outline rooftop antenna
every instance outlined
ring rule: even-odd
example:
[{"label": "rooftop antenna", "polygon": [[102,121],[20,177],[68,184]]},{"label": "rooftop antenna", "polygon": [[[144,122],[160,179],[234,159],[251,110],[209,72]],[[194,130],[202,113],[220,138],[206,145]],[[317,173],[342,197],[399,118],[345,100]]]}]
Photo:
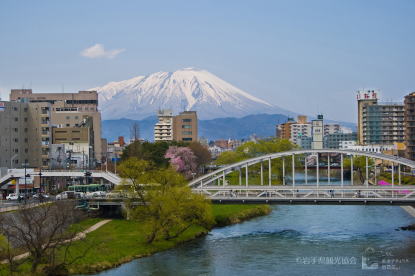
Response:
[{"label": "rooftop antenna", "polygon": [[62,93],[64,93],[64,83],[62,83]]}]

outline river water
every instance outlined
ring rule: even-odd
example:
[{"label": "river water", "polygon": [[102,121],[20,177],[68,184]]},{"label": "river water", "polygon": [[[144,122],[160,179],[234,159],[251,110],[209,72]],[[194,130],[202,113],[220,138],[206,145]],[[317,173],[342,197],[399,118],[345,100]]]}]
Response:
[{"label": "river water", "polygon": [[399,207],[390,206],[273,206],[273,211],[270,215],[254,219],[240,224],[214,229],[206,236],[167,251],[133,261],[111,270],[97,274],[101,276],[174,275],[317,275],[415,275],[415,232],[405,231],[396,231],[398,227],[414,223],[415,219]]}]

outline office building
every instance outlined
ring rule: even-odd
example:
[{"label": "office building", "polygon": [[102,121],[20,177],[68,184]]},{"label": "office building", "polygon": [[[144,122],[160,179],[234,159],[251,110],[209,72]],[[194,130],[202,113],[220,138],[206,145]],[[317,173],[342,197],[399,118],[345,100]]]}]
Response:
[{"label": "office building", "polygon": [[101,133],[101,115],[98,109],[98,95],[96,91],[80,91],[77,93],[33,93],[31,89],[12,89],[10,95],[10,101],[18,102],[41,103],[50,105],[50,123],[51,127],[63,128],[64,127],[76,127],[82,124],[83,120],[87,117],[91,117],[93,122],[94,144],[95,145],[92,159],[95,159],[94,163],[100,163],[102,160]]},{"label": "office building", "polygon": [[8,102],[0,101],[0,167],[13,168],[21,168],[25,166],[48,168],[49,164],[49,146],[51,142],[50,121],[50,105],[46,103]]},{"label": "office building", "polygon": [[173,117],[173,139],[176,141],[185,141],[189,142],[198,140],[198,122],[197,115],[196,111],[184,111],[178,115]]},{"label": "office building", "polygon": [[[52,132],[53,134],[53,144],[65,145],[62,149],[58,145],[57,152],[60,153],[59,149],[65,153],[67,161],[65,165],[69,168],[78,168],[89,169],[95,167],[94,158],[94,141],[93,122],[92,117],[88,117],[90,118],[85,118],[81,125],[74,127],[69,127],[53,128]],[[58,158],[62,158],[59,155]]]},{"label": "office building", "polygon": [[341,148],[342,145],[347,145],[343,142],[348,142],[348,141],[356,143],[357,139],[357,133],[345,133],[337,132],[339,133],[334,133],[325,135],[324,138],[324,148],[333,149],[337,149]]}]

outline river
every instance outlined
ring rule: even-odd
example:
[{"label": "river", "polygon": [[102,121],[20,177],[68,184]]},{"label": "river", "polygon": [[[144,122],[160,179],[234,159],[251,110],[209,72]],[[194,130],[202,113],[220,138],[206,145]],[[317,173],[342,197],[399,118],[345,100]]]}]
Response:
[{"label": "river", "polygon": [[398,227],[414,223],[415,219],[398,206],[283,206],[273,206],[273,211],[270,215],[227,227],[214,229],[206,236],[167,251],[133,261],[114,269],[97,274],[101,276],[174,275],[317,275],[415,275],[415,232],[405,231],[396,231]]}]

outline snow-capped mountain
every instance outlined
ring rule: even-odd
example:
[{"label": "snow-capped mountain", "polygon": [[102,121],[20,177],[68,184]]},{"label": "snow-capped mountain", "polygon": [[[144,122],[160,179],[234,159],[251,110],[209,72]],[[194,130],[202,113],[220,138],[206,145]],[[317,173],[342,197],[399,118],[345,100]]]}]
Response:
[{"label": "snow-capped mountain", "polygon": [[287,111],[266,102],[237,88],[216,76],[204,70],[199,70],[192,68],[186,68],[173,72],[159,72],[146,76],[139,76],[127,80],[116,82],[111,82],[103,86],[90,89],[98,91],[99,95],[99,104],[103,115],[103,119],[117,119],[121,118],[140,119],[150,116],[156,115],[157,110],[162,109],[172,109],[175,114],[184,110],[194,110],[198,112],[198,117],[202,119],[209,119],[227,117],[240,117],[252,114],[264,113],[273,114],[292,114],[292,112]]}]

